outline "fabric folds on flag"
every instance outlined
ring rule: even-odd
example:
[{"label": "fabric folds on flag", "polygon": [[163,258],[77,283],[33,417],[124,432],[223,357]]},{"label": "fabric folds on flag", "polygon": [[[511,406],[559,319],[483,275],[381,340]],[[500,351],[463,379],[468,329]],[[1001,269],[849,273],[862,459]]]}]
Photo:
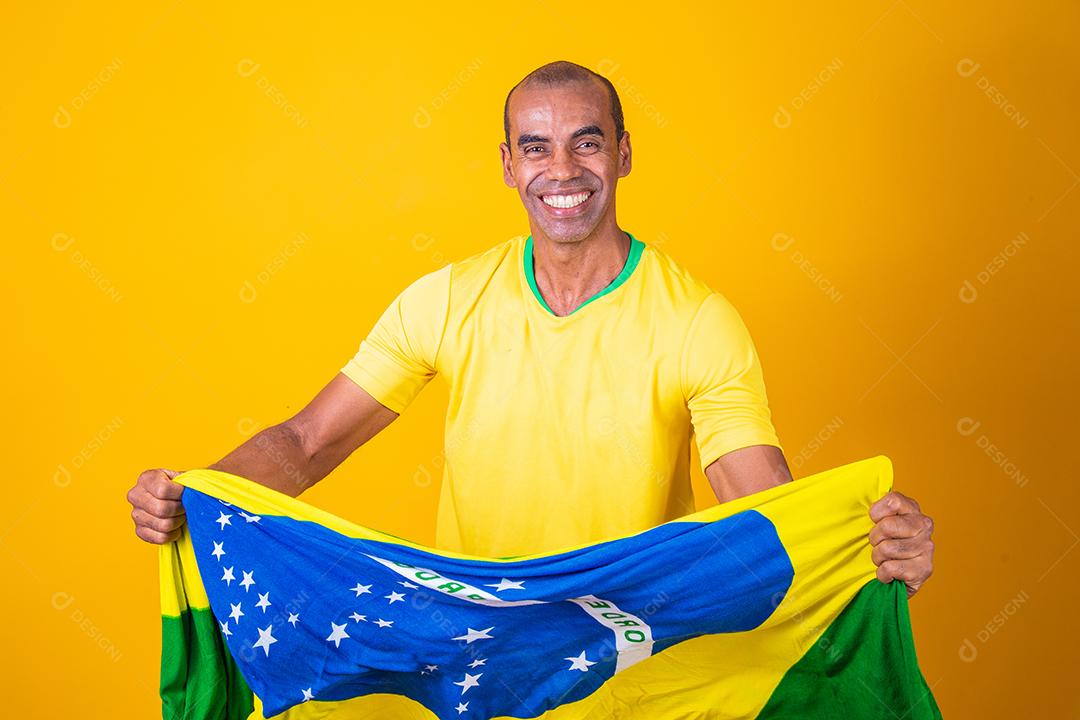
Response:
[{"label": "fabric folds on flag", "polygon": [[506,558],[482,558],[435,550],[348,521],[235,475],[200,468],[177,476],[188,520],[179,540],[161,547],[162,646],[161,691],[164,718],[311,720],[315,718],[653,718],[940,718],[940,713],[918,667],[903,584],[877,582],[868,541],[870,504],[892,487],[889,458],[877,455],[680,518],[640,533],[552,553]]}]

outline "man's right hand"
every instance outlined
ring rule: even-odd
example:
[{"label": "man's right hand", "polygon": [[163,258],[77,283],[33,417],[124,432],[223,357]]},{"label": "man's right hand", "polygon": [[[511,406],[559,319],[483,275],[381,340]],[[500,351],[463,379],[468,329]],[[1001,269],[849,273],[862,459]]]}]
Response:
[{"label": "man's right hand", "polygon": [[186,518],[184,509],[180,499],[184,486],[172,481],[181,471],[162,469],[152,469],[141,473],[134,487],[129,490],[127,499],[133,508],[131,515],[135,525],[136,535],[143,540],[155,544],[164,544],[178,538]]}]

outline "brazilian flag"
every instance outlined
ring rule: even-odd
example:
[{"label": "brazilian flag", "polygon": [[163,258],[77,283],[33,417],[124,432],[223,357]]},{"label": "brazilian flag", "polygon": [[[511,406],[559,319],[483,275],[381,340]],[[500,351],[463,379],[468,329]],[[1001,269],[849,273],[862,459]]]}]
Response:
[{"label": "brazilian flag", "polygon": [[253,482],[224,472],[198,469],[177,476],[188,521],[179,540],[161,547],[162,648],[161,689],[164,719],[319,718],[648,718],[652,720],[696,718],[940,718],[940,713],[917,665],[903,584],[877,582],[868,541],[870,504],[892,487],[890,459],[877,455],[671,521],[640,533],[556,552],[506,558],[483,558],[434,550],[354,524]]}]

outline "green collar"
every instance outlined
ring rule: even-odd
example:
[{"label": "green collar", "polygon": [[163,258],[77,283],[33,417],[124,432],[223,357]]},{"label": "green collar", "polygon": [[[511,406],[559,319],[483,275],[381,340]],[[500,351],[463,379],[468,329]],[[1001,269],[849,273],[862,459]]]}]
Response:
[{"label": "green collar", "polygon": [[[571,315],[598,298],[611,292],[619,287],[630,277],[638,263],[644,248],[644,243],[636,239],[631,233],[627,232],[631,240],[631,247],[626,261],[623,268],[617,277],[607,286],[595,294],[572,311]],[[531,291],[538,301],[550,314],[555,315],[540,292],[537,285],[534,272],[533,251],[533,243],[531,233],[525,243],[523,254],[525,275]]]}]

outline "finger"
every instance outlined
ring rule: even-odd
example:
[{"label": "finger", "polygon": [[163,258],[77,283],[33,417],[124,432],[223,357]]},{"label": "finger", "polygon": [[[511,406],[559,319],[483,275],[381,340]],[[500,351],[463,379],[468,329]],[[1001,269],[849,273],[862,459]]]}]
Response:
[{"label": "finger", "polygon": [[929,564],[919,558],[908,560],[888,560],[878,566],[876,574],[879,580],[886,583],[894,580],[900,580],[908,584],[921,584],[930,574],[931,570]]},{"label": "finger", "polygon": [[139,484],[146,488],[155,497],[166,500],[178,500],[182,494],[184,486],[175,482],[168,476],[164,470],[150,470],[141,474],[139,480]]},{"label": "finger", "polygon": [[924,555],[931,555],[933,550],[933,544],[927,535],[920,534],[914,538],[906,539],[885,539],[873,547],[872,558],[875,565],[881,565],[884,561],[895,560],[905,560],[915,558]]},{"label": "finger", "polygon": [[910,513],[920,513],[920,507],[916,501],[898,492],[894,491],[888,493],[873,504],[869,511],[871,517],[876,523],[886,516]]},{"label": "finger", "polygon": [[185,511],[183,504],[177,500],[165,500],[155,497],[144,488],[139,488],[134,494],[134,498],[129,498],[133,507],[140,509],[152,516],[159,518],[166,518],[184,515]]},{"label": "finger", "polygon": [[167,534],[181,527],[185,521],[184,515],[169,517],[156,517],[139,508],[134,508],[131,514],[136,527],[145,527],[158,532]]},{"label": "finger", "polygon": [[932,526],[932,521],[925,516],[916,514],[914,515],[902,515],[886,516],[877,522],[869,534],[870,543],[875,546],[884,540],[894,538],[910,538],[923,533],[928,533]]},{"label": "finger", "polygon": [[163,533],[144,527],[136,527],[136,534],[139,538],[147,542],[155,544],[162,544],[176,540],[180,535],[180,530],[176,530],[170,533]]}]

